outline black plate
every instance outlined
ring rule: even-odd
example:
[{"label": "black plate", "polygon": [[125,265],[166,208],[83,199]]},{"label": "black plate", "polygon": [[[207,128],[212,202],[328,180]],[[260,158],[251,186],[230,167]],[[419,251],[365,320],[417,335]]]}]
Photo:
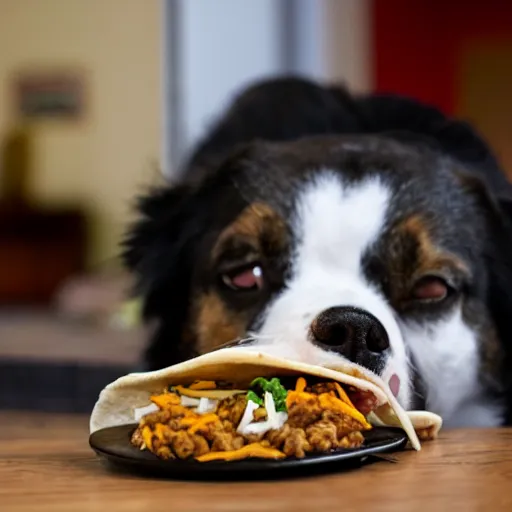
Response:
[{"label": "black plate", "polygon": [[398,428],[378,427],[363,433],[366,440],[361,448],[341,450],[327,454],[307,456],[303,459],[289,458],[283,460],[253,459],[226,462],[222,461],[200,462],[193,460],[161,460],[148,451],[142,451],[130,444],[130,437],[136,425],[126,425],[99,430],[92,434],[89,439],[90,445],[97,454],[108,462],[114,469],[130,471],[145,475],[179,478],[179,479],[272,478],[290,476],[294,473],[309,473],[348,469],[356,467],[373,455],[386,452],[402,450],[407,442],[407,437],[403,430]]}]

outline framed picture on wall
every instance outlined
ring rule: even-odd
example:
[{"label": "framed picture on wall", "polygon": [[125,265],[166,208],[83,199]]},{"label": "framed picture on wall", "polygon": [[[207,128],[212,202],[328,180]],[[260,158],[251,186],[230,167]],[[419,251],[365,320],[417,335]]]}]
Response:
[{"label": "framed picture on wall", "polygon": [[85,106],[85,78],[83,73],[75,70],[27,70],[16,74],[14,81],[14,96],[16,115],[25,119],[47,119],[78,120],[83,117]]}]

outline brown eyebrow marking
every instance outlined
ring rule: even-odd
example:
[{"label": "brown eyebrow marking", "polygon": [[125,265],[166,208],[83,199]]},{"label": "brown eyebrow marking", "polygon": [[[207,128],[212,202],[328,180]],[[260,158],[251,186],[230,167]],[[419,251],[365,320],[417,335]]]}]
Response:
[{"label": "brown eyebrow marking", "polygon": [[398,226],[398,230],[414,238],[418,244],[417,259],[417,268],[415,274],[422,275],[420,274],[448,267],[454,268],[466,274],[471,274],[467,264],[455,255],[436,246],[432,239],[425,221],[420,215],[416,214],[407,218]]},{"label": "brown eyebrow marking", "polygon": [[455,273],[470,276],[471,272],[466,263],[456,255],[442,248],[436,243],[429,226],[428,220],[420,214],[416,213],[400,220],[394,225],[386,236],[386,242],[379,260],[382,266],[379,271],[383,289],[391,303],[397,309],[401,308],[409,299],[411,288],[419,277],[436,272],[444,273],[447,269]]},{"label": "brown eyebrow marking", "polygon": [[212,251],[212,259],[217,259],[229,241],[235,238],[242,240],[250,244],[257,251],[261,251],[266,249],[272,252],[279,252],[285,248],[288,239],[286,226],[283,220],[279,214],[269,206],[263,203],[256,202],[247,206],[235,220],[220,235]]}]

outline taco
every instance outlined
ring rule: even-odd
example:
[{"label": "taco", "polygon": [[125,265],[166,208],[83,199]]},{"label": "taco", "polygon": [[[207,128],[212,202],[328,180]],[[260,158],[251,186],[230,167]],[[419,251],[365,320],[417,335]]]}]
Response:
[{"label": "taco", "polygon": [[90,427],[91,432],[111,426],[135,424],[129,443],[140,449],[149,451],[163,459],[195,459],[201,462],[253,458],[283,459],[289,457],[303,458],[309,454],[330,453],[336,450],[358,448],[364,444],[364,432],[378,426],[386,425],[399,426],[405,431],[413,448],[419,451],[420,445],[414,422],[419,428],[423,439],[436,437],[442,422],[438,416],[423,412],[407,413],[401,408],[387,386],[376,376],[356,365],[346,364],[343,368],[331,369],[278,358],[258,351],[226,348],[165,369],[148,373],[130,374],[115,381],[103,390],[91,416]]}]

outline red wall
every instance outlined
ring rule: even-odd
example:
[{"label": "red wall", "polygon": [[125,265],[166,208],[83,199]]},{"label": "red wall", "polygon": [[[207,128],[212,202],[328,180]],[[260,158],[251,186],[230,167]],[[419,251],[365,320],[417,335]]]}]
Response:
[{"label": "red wall", "polygon": [[476,40],[494,41],[499,40],[512,41],[512,1],[505,0],[465,1],[457,0],[373,0],[372,9],[374,69],[374,81],[375,89],[380,92],[394,92],[408,95],[435,105],[449,113],[454,113],[456,102],[459,57],[465,45]]}]

